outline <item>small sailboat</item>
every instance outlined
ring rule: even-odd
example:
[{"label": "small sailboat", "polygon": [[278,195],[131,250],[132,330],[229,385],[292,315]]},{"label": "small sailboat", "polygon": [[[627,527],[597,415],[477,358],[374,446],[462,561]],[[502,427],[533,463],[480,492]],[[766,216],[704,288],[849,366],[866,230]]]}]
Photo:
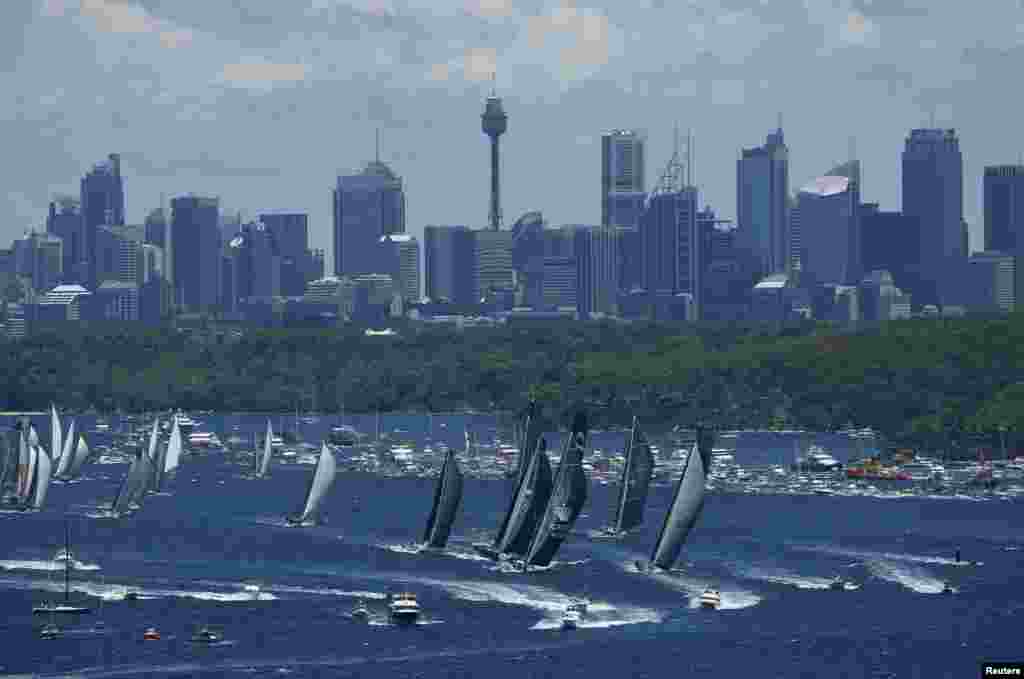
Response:
[{"label": "small sailboat", "polygon": [[423,537],[423,549],[441,550],[445,547],[462,497],[463,481],[463,475],[459,469],[454,450],[447,449],[445,459],[438,480],[432,507]]},{"label": "small sailboat", "polygon": [[616,502],[614,518],[611,524],[600,531],[595,537],[609,539],[617,539],[623,537],[631,530],[641,525],[651,479],[653,475],[655,461],[649,445],[639,427],[638,419],[634,416],[625,454],[625,463],[620,481],[619,494]]},{"label": "small sailboat", "polygon": [[87,613],[91,610],[89,607],[74,605],[70,599],[70,574],[74,560],[71,556],[70,543],[70,531],[68,522],[66,520],[65,525],[65,544],[64,553],[68,558],[63,559],[64,567],[65,581],[64,602],[49,601],[33,608],[33,613],[39,614],[46,613],[79,614]]},{"label": "small sailboat", "polygon": [[321,502],[333,483],[336,473],[336,463],[333,453],[327,448],[326,443],[322,443],[321,452],[312,478],[306,494],[303,508],[300,513],[286,517],[287,522],[291,525],[300,526],[307,526],[314,525],[316,512]]},{"label": "small sailboat", "polygon": [[144,452],[140,452],[134,458],[114,500],[111,504],[111,514],[118,517],[127,515],[132,510],[132,505],[137,499],[141,499],[152,478],[152,463],[149,456]]},{"label": "small sailboat", "polygon": [[263,447],[254,457],[254,471],[253,469],[254,478],[262,479],[267,477],[272,454],[273,436],[272,421],[268,418]]},{"label": "small sailboat", "polygon": [[143,633],[143,641],[160,640],[162,635],[156,627],[147,627]]},{"label": "small sailboat", "polygon": [[[59,457],[56,461],[54,472],[54,479],[64,481],[67,477],[68,471],[75,457],[75,452],[73,449],[75,442],[75,422],[73,419],[69,427],[68,434],[63,440],[62,448],[59,452]],[[54,455],[58,455],[58,451],[54,448]]]},{"label": "small sailboat", "polygon": [[[76,478],[81,474],[81,470],[88,458],[90,451],[83,434],[79,434],[76,446],[73,453],[70,452],[70,444],[64,444],[68,447],[68,451],[61,459],[62,466],[66,457],[70,457],[69,461],[62,471],[58,472],[57,477],[63,481],[67,482]],[[75,422],[72,422],[68,441],[72,441],[72,436],[70,435],[74,433]]]},{"label": "small sailboat", "polygon": [[413,624],[418,620],[421,610],[417,600],[416,595],[410,592],[403,592],[391,597],[389,604],[389,616],[392,623],[397,624]]}]

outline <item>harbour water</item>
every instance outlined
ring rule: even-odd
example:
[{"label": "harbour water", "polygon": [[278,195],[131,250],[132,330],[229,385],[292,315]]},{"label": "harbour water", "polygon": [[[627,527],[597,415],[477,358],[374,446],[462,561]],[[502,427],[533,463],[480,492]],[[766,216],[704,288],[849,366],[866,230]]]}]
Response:
[{"label": "harbour water", "polygon": [[[514,574],[474,554],[471,543],[490,538],[507,505],[508,480],[466,478],[464,499],[445,554],[417,554],[406,545],[420,538],[430,509],[433,480],[341,472],[324,504],[327,524],[312,528],[286,528],[281,517],[297,509],[313,467],[273,463],[269,480],[246,480],[241,465],[220,452],[186,457],[163,494],[148,497],[138,513],[122,519],[90,518],[115,495],[126,464],[88,464],[81,481],[52,488],[42,513],[0,513],[0,634],[0,673],[71,674],[86,677],[204,676],[375,677],[579,677],[583,676],[952,677],[976,676],[980,659],[1020,659],[1019,621],[1024,613],[1024,512],[1017,498],[901,498],[712,493],[680,559],[680,574],[650,576],[635,573],[634,561],[647,559],[673,492],[666,483],[653,486],[642,530],[620,542],[594,542],[587,535],[608,521],[618,488],[594,483],[579,522],[549,571]],[[71,596],[93,603],[94,613],[59,622],[66,632],[59,639],[40,640],[32,606],[63,589],[62,573],[51,559],[62,546],[65,510],[71,515],[72,548],[76,561]],[[388,591],[415,591],[425,614],[411,629],[388,625],[385,598]],[[263,430],[265,418],[203,418],[203,428],[222,433]],[[586,619],[572,632],[560,630],[561,615],[571,597],[584,595],[592,600]],[[433,435],[461,448],[464,423],[435,417]],[[201,623],[223,628],[225,640],[213,646],[189,643],[193,628]],[[707,586],[720,588],[723,606],[717,611],[700,611],[695,602]],[[859,589],[837,592],[827,587],[836,574],[857,582]],[[305,439],[316,442],[335,421],[306,425]],[[595,435],[594,446],[621,446],[622,432]],[[360,598],[371,608],[368,624],[348,616]],[[143,630],[154,625],[163,633],[160,641],[142,641]],[[413,418],[392,425],[385,416],[383,429],[412,429]],[[956,549],[979,566],[957,565],[952,559]],[[363,431],[374,431],[372,415],[354,424]],[[123,601],[125,590],[138,593],[138,601]],[[947,581],[957,592],[940,593]]]}]

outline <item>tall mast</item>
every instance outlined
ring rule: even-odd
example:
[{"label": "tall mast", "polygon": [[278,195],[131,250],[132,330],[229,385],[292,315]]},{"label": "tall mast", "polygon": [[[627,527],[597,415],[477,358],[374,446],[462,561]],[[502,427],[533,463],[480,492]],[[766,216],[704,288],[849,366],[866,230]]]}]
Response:
[{"label": "tall mast", "polygon": [[69,602],[69,586],[71,559],[69,533],[69,523],[66,517],[65,524],[65,602]]}]

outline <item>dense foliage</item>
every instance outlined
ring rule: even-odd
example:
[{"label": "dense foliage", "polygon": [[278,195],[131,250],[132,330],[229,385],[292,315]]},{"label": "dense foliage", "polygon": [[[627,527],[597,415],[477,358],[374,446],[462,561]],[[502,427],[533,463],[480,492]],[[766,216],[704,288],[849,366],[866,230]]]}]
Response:
[{"label": "dense foliage", "polygon": [[746,324],[711,326],[553,322],[513,323],[505,327],[456,329],[449,326],[400,326],[396,336],[365,337],[361,330],[247,330],[240,338],[211,330],[69,327],[37,334],[20,342],[0,345],[0,365],[6,386],[2,406],[8,410],[41,409],[53,400],[67,408],[136,411],[169,408],[266,411],[316,410],[361,412],[407,410],[520,409],[531,394],[545,403],[550,416],[562,420],[570,408],[586,404],[598,421],[627,422],[631,413],[663,426],[702,420],[733,427],[797,426],[824,431],[847,424],[872,425],[891,435],[914,434],[920,441],[971,432],[1024,431],[1024,318],[1018,314],[999,319],[947,319],[895,321],[852,333],[817,322],[783,327]]}]

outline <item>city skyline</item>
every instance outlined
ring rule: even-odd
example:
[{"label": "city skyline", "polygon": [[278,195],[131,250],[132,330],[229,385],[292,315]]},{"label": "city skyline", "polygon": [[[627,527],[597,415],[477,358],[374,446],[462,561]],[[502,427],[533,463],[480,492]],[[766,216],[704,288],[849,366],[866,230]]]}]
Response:
[{"label": "city skyline", "polygon": [[[864,172],[861,196],[889,210],[900,209],[900,150],[911,127],[955,127],[964,149],[964,213],[970,225],[971,250],[982,249],[981,188],[983,167],[1017,162],[1012,111],[998,82],[1010,67],[1000,55],[1019,48],[1015,28],[1024,18],[1019,7],[994,1],[976,10],[947,6],[877,10],[870,2],[793,9],[735,2],[705,3],[703,17],[688,7],[588,9],[552,3],[524,10],[509,3],[409,3],[401,12],[384,3],[311,2],[307,8],[252,1],[241,11],[194,2],[45,1],[4,8],[6,24],[19,32],[3,47],[7,88],[18,93],[3,136],[17,159],[2,170],[8,190],[0,236],[7,243],[30,227],[41,231],[52,195],[74,192],[81,175],[108,152],[121,152],[128,223],[140,223],[161,198],[192,192],[220,196],[223,209],[257,215],[270,209],[308,212],[311,245],[331,252],[330,186],[373,158],[374,130],[382,127],[382,157],[407,183],[409,232],[422,241],[425,224],[487,225],[489,144],[479,128],[479,110],[497,71],[497,91],[514,123],[502,144],[502,208],[506,227],[527,211],[540,209],[550,223],[600,223],[600,137],[610,129],[626,127],[645,130],[647,189],[670,157],[673,124],[695,131],[695,184],[720,217],[735,217],[735,161],[740,149],[759,145],[783,111],[792,188],[845,159],[849,136],[855,135]],[[661,25],[690,26],[681,49],[656,50],[658,40],[673,40]],[[976,47],[979,31],[959,32],[967,13],[990,47]],[[359,36],[345,28],[355,22],[365,27]],[[791,77],[799,63],[806,77]],[[806,78],[816,80],[811,99]],[[554,162],[536,162],[553,151]],[[671,62],[655,55],[672,52]]]}]

